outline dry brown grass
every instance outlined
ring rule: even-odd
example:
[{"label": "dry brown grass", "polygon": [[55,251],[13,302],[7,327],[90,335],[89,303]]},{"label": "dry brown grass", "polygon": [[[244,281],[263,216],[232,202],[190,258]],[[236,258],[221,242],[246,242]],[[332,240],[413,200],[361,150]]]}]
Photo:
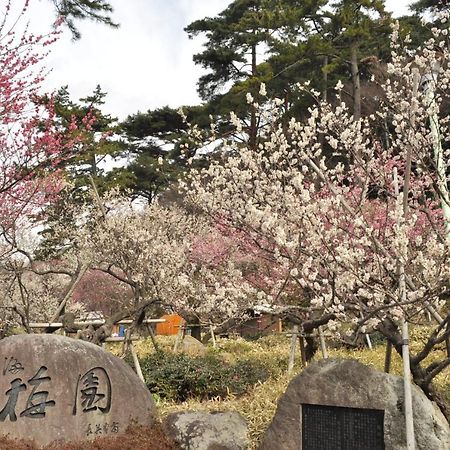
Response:
[{"label": "dry brown grass", "polygon": [[[272,335],[253,342],[249,342],[239,338],[231,340],[219,340],[220,353],[227,359],[233,359],[245,357],[262,361],[276,372],[279,367],[278,374],[262,384],[257,385],[251,393],[240,398],[232,397],[225,399],[219,398],[202,402],[194,399],[178,404],[157,399],[158,408],[162,416],[172,412],[192,410],[231,410],[240,412],[248,421],[251,441],[251,449],[257,448],[258,442],[267,428],[275,413],[279,397],[284,393],[291,379],[303,370],[298,363],[299,355],[297,355],[297,364],[291,374],[287,376],[286,371],[290,341],[285,335]],[[384,369],[385,345],[375,345],[372,351],[366,348],[358,350],[334,349],[329,349],[329,357],[356,359],[362,363],[380,370]],[[450,403],[450,368],[448,368],[435,379],[435,384]],[[421,342],[426,335],[426,330],[422,328],[412,329],[411,338],[412,352],[418,350]],[[402,371],[401,358],[393,351],[391,373],[401,375]],[[151,343],[147,341],[141,341],[138,346],[138,354],[143,356],[153,351]],[[427,364],[444,356],[442,347],[431,354],[427,360]],[[174,341],[170,338],[159,338],[158,342],[166,349],[170,349]],[[322,357],[319,352],[316,358]]]},{"label": "dry brown grass", "polygon": [[128,427],[126,434],[113,437],[100,437],[91,442],[71,443],[57,443],[47,446],[42,449],[33,445],[32,443],[24,441],[11,440],[4,438],[0,438],[0,450],[101,450],[179,450],[179,446],[176,445],[167,438],[160,426],[149,427],[137,426]]},{"label": "dry brown grass", "polygon": [[[202,402],[194,399],[181,403],[176,403],[155,399],[161,416],[174,412],[192,410],[228,410],[240,412],[248,421],[251,441],[251,449],[255,449],[260,439],[271,421],[276,410],[278,399],[285,391],[291,379],[303,369],[298,364],[299,357],[297,354],[297,364],[291,374],[287,376],[286,371],[290,341],[285,335],[272,335],[253,342],[246,341],[242,339],[220,339],[218,342],[220,350],[208,349],[212,352],[218,352],[226,359],[232,361],[238,358],[248,358],[260,361],[270,367],[275,375],[263,384],[257,384],[250,394],[240,397],[218,398]],[[136,436],[131,435],[119,441],[95,441],[89,446],[56,448],[60,450],[127,450],[170,449],[176,447],[155,447],[162,438],[153,436],[147,431]],[[373,350],[365,349],[357,350],[329,349],[330,357],[351,358],[383,371],[385,351],[385,345],[376,345]],[[436,378],[435,383],[450,403],[450,367]],[[414,328],[411,334],[411,346],[413,352],[417,350],[426,334],[426,330],[422,328]],[[135,344],[139,358],[144,357],[154,351],[150,339],[144,339]],[[402,367],[400,358],[394,351],[393,356],[391,373],[401,375]],[[174,341],[174,337],[158,337],[158,343],[165,350],[172,350]],[[35,450],[25,444],[15,443],[16,447],[2,447],[4,441],[0,441],[0,450]],[[444,348],[442,347],[431,354],[426,363],[429,363],[443,356]],[[120,354],[122,346],[116,345],[110,348],[115,354]],[[319,352],[316,358],[320,358]]]}]

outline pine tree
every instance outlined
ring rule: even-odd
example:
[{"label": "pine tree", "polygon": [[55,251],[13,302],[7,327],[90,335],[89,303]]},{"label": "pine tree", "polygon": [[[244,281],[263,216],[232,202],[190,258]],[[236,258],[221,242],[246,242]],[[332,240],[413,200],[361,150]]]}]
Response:
[{"label": "pine tree", "polygon": [[[109,183],[115,182],[119,187],[130,192],[132,197],[139,197],[144,198],[150,203],[159,195],[171,186],[190,166],[200,164],[202,159],[196,159],[194,163],[188,163],[196,155],[197,145],[188,134],[188,126],[178,110],[166,106],[155,110],[150,110],[145,113],[140,112],[129,116],[121,125],[124,139],[127,143],[127,153],[130,163],[122,168],[112,170],[106,177]],[[184,107],[183,111],[186,115],[186,119],[190,124],[198,126],[200,131],[209,129],[210,120],[205,107],[199,106],[197,107]]]},{"label": "pine tree", "polygon": [[86,19],[105,24],[116,29],[119,25],[113,21],[111,15],[113,12],[113,8],[110,3],[104,0],[51,0],[57,12],[58,16],[62,17],[65,23],[72,33],[74,40],[80,39],[81,35],[75,24],[78,21]]},{"label": "pine tree", "polygon": [[432,11],[441,11],[450,9],[450,5],[448,0],[418,0],[410,5],[411,9],[418,13],[422,13]]},{"label": "pine tree", "polygon": [[[259,86],[265,75],[260,69],[258,58],[258,52],[263,44],[267,44],[270,39],[274,19],[265,7],[265,1],[257,0],[235,0],[223,11],[217,16],[213,18],[208,17],[194,22],[187,26],[185,30],[191,38],[202,33],[206,34],[205,50],[201,53],[194,55],[194,62],[211,71],[199,79],[198,90],[203,100],[214,100],[213,107],[219,110],[223,109],[222,99],[223,89],[227,89],[229,81],[234,83],[235,89],[231,94],[232,98],[238,92],[243,116],[250,115],[247,131],[249,142],[252,147],[256,146],[257,124],[257,119],[253,108],[245,105],[242,101],[241,91],[253,93],[258,92]],[[227,98],[224,103],[230,102],[235,107],[235,100]]]},{"label": "pine tree", "polygon": [[[72,223],[75,219],[72,215],[74,210],[66,208],[66,204],[81,204],[86,200],[86,196],[94,183],[99,192],[102,193],[116,186],[114,182],[106,177],[105,170],[101,163],[109,156],[118,156],[124,151],[124,144],[119,140],[111,137],[118,131],[115,119],[100,110],[106,95],[98,85],[92,93],[76,102],[72,101],[67,86],[63,86],[51,100],[54,109],[54,124],[62,132],[72,134],[77,140],[77,146],[73,150],[71,157],[60,160],[55,168],[65,175],[66,187],[60,192],[57,200],[47,207],[37,219],[45,218],[45,227],[41,233],[43,240],[40,251],[40,256],[49,255],[53,252],[58,252],[63,244],[60,237],[55,237],[54,224]],[[47,96],[38,99],[43,104],[47,104],[50,100]],[[92,118],[88,127],[84,126],[85,117]]]},{"label": "pine tree", "polygon": [[101,107],[104,103],[104,99],[106,95],[98,84],[93,92],[85,98],[80,98],[78,103],[72,102],[67,86],[61,88],[54,99],[56,118],[61,128],[68,128],[75,117],[76,122],[82,121],[88,113],[94,117],[93,123],[89,131],[82,129],[83,137],[83,145],[73,158],[64,162],[64,167],[69,178],[78,186],[84,186],[90,183],[87,177],[92,177],[99,182],[103,174],[103,170],[99,166],[105,159],[109,155],[115,156],[121,152],[124,148],[123,144],[118,140],[109,137],[117,132],[117,120],[109,115],[102,112]]},{"label": "pine tree", "polygon": [[379,56],[383,43],[388,43],[390,16],[385,12],[384,0],[340,0],[332,4],[332,12],[328,15],[329,21],[326,26],[327,37],[335,51],[333,58],[346,65],[349,69],[352,82],[353,112],[354,119],[358,120],[361,116],[361,59],[374,56]]}]

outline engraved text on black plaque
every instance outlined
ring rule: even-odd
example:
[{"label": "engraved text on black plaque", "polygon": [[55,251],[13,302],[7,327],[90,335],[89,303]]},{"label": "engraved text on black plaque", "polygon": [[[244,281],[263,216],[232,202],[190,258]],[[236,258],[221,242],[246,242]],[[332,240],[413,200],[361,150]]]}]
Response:
[{"label": "engraved text on black plaque", "polygon": [[350,408],[303,404],[301,408],[302,422],[302,450],[384,450],[384,410]]}]

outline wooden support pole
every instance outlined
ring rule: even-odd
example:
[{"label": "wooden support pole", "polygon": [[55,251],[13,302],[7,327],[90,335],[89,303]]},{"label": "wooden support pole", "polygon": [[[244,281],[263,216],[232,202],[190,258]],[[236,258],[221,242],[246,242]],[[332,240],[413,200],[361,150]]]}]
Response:
[{"label": "wooden support pole", "polygon": [[[434,160],[436,171],[438,192],[441,202],[442,213],[444,220],[447,240],[450,241],[450,195],[447,182],[447,163],[442,144],[443,138],[441,134],[439,122],[439,109],[436,104],[436,93],[438,90],[438,79],[441,68],[439,63],[436,61],[432,64],[431,71],[423,76],[421,81],[424,89],[430,112],[429,117],[429,126],[433,140]],[[416,77],[419,77],[418,72]]]},{"label": "wooden support pole", "polygon": [[389,373],[390,371],[392,356],[392,352],[393,346],[391,342],[389,341],[387,341],[385,358],[384,371],[385,373]]},{"label": "wooden support pole", "polygon": [[148,328],[150,337],[153,345],[156,352],[159,352],[159,347],[156,341],[156,338],[151,324],[148,324]]},{"label": "wooden support pole", "polygon": [[[447,357],[450,358],[450,335],[449,335],[446,340],[446,345]],[[447,325],[447,330],[449,330],[450,332],[450,321]]]},{"label": "wooden support pole", "polygon": [[132,344],[131,339],[131,329],[127,329],[125,332],[125,337],[124,335],[122,350],[122,354],[121,358],[125,358],[126,355]]},{"label": "wooden support pole", "polygon": [[407,446],[407,450],[415,450],[415,438],[414,431],[413,412],[410,373],[409,337],[408,326],[407,320],[402,320],[402,351],[404,383],[405,401],[404,399],[405,409],[406,432]]},{"label": "wooden support pole", "polygon": [[[363,333],[368,347],[371,351],[372,349],[372,343],[370,337],[367,333]],[[364,316],[363,313],[361,310],[360,316],[363,320]]]},{"label": "wooden support pole", "polygon": [[133,359],[133,363],[137,374],[141,381],[145,383],[145,381],[141,368],[138,357],[136,353],[135,349],[131,341],[129,345],[129,346],[131,354]]},{"label": "wooden support pole", "polygon": [[294,366],[295,358],[295,350],[298,333],[298,329],[299,329],[298,325],[294,325],[291,338],[290,353],[288,365],[288,372],[289,374],[292,370]]},{"label": "wooden support pole", "polygon": [[300,346],[301,356],[302,366],[305,367],[307,366],[306,352],[305,349],[305,340],[303,336],[300,336],[299,338],[300,342]]},{"label": "wooden support pole", "polygon": [[214,326],[210,325],[210,332],[213,345],[213,348],[216,348],[216,341],[213,327]]},{"label": "wooden support pole", "polygon": [[[116,336],[112,336],[114,337],[109,337],[104,340],[104,342],[124,342],[126,338],[124,337]],[[130,341],[135,341],[139,340],[139,337],[134,335],[130,337],[127,339]]]},{"label": "wooden support pole", "polygon": [[[402,350],[403,370],[404,392],[404,408],[406,435],[406,446],[407,450],[415,450],[414,420],[413,415],[412,394],[411,381],[409,343],[409,333],[406,312],[404,311],[401,323],[402,335]],[[406,304],[407,298],[407,288],[404,262],[399,255],[398,260],[399,284],[398,288],[399,300],[400,304]],[[395,166],[393,170],[394,182],[394,188],[396,196],[399,200],[399,186],[397,170]],[[406,201],[403,206],[403,213],[406,217],[408,210],[408,205]],[[407,196],[408,192],[407,186],[404,186],[404,196]],[[397,201],[397,208],[401,211],[399,201]]]},{"label": "wooden support pole", "polygon": [[[37,329],[42,328],[63,328],[63,322],[31,322],[28,327]],[[75,321],[74,325],[78,327],[93,325],[102,325],[107,322],[103,319],[97,319],[99,320],[81,321]],[[164,319],[146,319],[142,322],[145,324],[156,323],[163,323],[167,321]],[[125,319],[117,322],[117,324],[132,324],[133,320],[129,319]]]},{"label": "wooden support pole", "polygon": [[371,340],[369,334],[365,334],[366,341],[369,349],[372,350],[373,348]]},{"label": "wooden support pole", "polygon": [[322,327],[320,326],[319,325],[318,330],[319,337],[321,349],[323,358],[326,359],[328,358],[328,354],[325,340]]},{"label": "wooden support pole", "polygon": [[181,344],[184,338],[185,330],[185,324],[186,324],[185,320],[181,320],[178,331],[178,333],[177,333],[174,345],[173,351],[175,354],[178,350],[179,345]]}]

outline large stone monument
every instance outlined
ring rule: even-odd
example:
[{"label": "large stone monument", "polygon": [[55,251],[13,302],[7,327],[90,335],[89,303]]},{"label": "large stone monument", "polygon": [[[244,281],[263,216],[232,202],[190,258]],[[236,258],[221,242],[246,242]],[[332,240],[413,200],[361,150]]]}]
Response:
[{"label": "large stone monument", "polygon": [[[279,400],[277,411],[269,428],[263,438],[260,450],[406,450],[403,384],[403,378],[374,370],[354,360],[326,359],[310,365],[298,376],[292,380],[283,396]],[[429,400],[419,388],[413,386],[413,403],[416,450],[450,450],[450,431],[448,423],[436,405]]]},{"label": "large stone monument", "polygon": [[0,341],[1,366],[0,371],[0,434],[13,438],[33,440],[39,447],[54,441],[72,441],[89,440],[99,436],[113,436],[124,432],[131,422],[144,425],[150,425],[154,422],[155,406],[151,395],[145,386],[126,363],[95,345],[82,341],[54,335],[23,335],[6,338]]}]

